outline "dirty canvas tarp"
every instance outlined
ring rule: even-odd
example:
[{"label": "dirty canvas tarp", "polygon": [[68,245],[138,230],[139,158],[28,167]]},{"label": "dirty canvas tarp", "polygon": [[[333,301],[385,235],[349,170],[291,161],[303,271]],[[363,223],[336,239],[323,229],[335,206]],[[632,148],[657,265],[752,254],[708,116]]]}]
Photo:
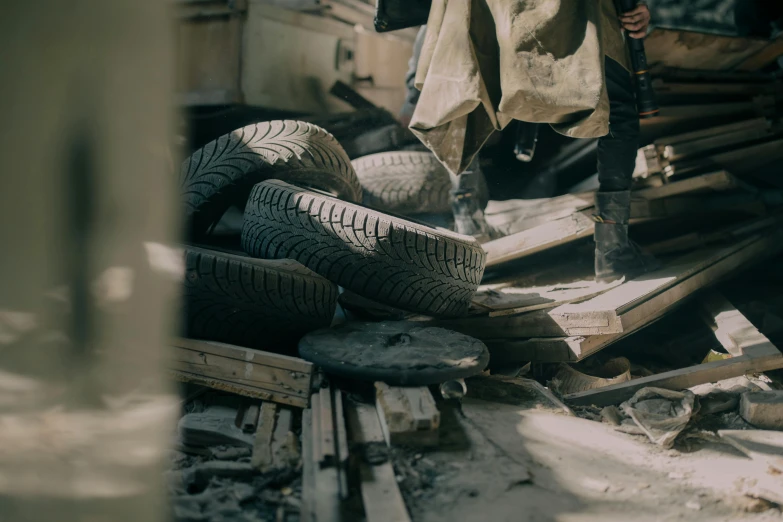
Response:
[{"label": "dirty canvas tarp", "polygon": [[492,132],[503,128],[513,119],[525,121],[551,123],[555,130],[571,137],[597,137],[607,134],[609,106],[603,76],[604,54],[628,67],[623,38],[612,0],[433,0],[415,83],[422,92],[410,128],[454,174],[462,172]]}]

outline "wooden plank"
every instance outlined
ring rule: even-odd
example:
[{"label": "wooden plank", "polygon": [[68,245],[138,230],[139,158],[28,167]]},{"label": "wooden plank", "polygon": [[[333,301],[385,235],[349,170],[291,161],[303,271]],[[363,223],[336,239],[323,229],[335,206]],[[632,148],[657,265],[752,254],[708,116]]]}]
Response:
[{"label": "wooden plank", "polygon": [[740,354],[729,359],[707,363],[650,376],[611,386],[568,395],[563,398],[567,401],[576,404],[593,404],[597,406],[616,404],[629,398],[640,389],[650,386],[676,390],[689,388],[697,385],[739,376],[752,372],[762,372],[783,367],[783,354],[735,308],[719,294],[709,293],[702,302],[703,307],[712,315],[712,320],[723,330],[733,345],[733,352]]},{"label": "wooden plank", "polygon": [[182,338],[175,338],[170,341],[170,345],[238,360],[301,373],[313,373],[313,364],[299,358],[223,343],[201,340]]},{"label": "wooden plank", "polygon": [[450,329],[483,340],[540,337],[560,337],[566,334],[553,318],[549,316],[548,310],[537,310],[515,315],[492,317],[485,315],[464,317],[459,319],[440,319],[427,321],[428,326]]},{"label": "wooden plank", "polygon": [[718,71],[732,69],[768,45],[768,40],[764,39],[719,35],[672,29],[655,28],[647,35],[645,45],[647,52],[647,61],[650,66],[660,65],[685,69]]},{"label": "wooden plank", "polygon": [[680,300],[742,266],[780,250],[780,241],[783,237],[783,230],[776,230],[766,234],[751,237],[728,246],[708,248],[693,252],[660,269],[625,283],[593,299],[577,304],[569,304],[553,309],[549,314],[568,335],[599,335],[621,333],[644,317],[673,306]]},{"label": "wooden plank", "polygon": [[438,442],[438,429],[440,422],[440,414],[431,393],[427,387],[392,387],[380,382],[376,382],[376,404],[382,427],[388,443],[392,445],[425,446],[436,446]]},{"label": "wooden plank", "polygon": [[671,182],[658,187],[654,187],[633,191],[633,197],[651,200],[661,199],[684,194],[690,194],[705,191],[725,191],[733,189],[739,186],[737,179],[728,172],[724,170],[720,170],[715,172],[705,174],[682,180]]},{"label": "wooden plank", "polygon": [[735,71],[756,71],[765,67],[776,60],[779,56],[783,55],[783,35],[778,35],[776,39],[755,53],[748,57],[734,68]]},{"label": "wooden plank", "polygon": [[777,160],[783,159],[783,138],[773,140],[711,155],[707,157],[679,162],[666,168],[664,172],[670,177],[684,175],[706,169],[723,169],[738,175],[744,175],[753,176],[754,171]]},{"label": "wooden plank", "polygon": [[270,402],[266,402],[262,404],[260,420],[256,433],[251,460],[251,464],[255,467],[263,471],[269,469],[272,464],[272,441],[275,430],[275,426],[278,406]]},{"label": "wooden plank", "polygon": [[668,81],[656,77],[652,83],[656,94],[676,96],[708,96],[712,95],[721,96],[742,96],[751,97],[762,94],[771,94],[774,90],[775,86],[773,82],[723,83],[714,82],[708,83],[691,83]]},{"label": "wooden plank", "polygon": [[484,292],[480,289],[474,296],[473,303],[491,309],[490,317],[499,317],[550,308],[573,302],[585,300],[599,295],[620,284],[620,280],[610,284],[595,283],[594,274],[581,280],[548,285],[533,286],[513,285],[505,287],[501,289]]},{"label": "wooden plank", "polygon": [[671,162],[680,161],[688,158],[720,149],[725,150],[738,147],[744,143],[771,137],[773,134],[770,128],[761,128],[759,129],[742,129],[686,142],[676,142],[662,147],[661,155],[666,162]]},{"label": "wooden plank", "polygon": [[[359,462],[359,472],[361,484],[361,493],[365,511],[365,517],[368,522],[411,522],[404,501],[400,492],[392,464],[388,459],[381,461],[377,459],[370,461],[360,457]],[[379,419],[375,409],[368,404],[352,403],[347,408],[347,418],[351,434],[351,442],[354,447],[361,446],[367,447],[373,445],[384,444],[384,438]]]},{"label": "wooden plank", "polygon": [[282,469],[298,461],[297,441],[293,431],[293,413],[291,409],[267,402],[262,405],[262,418],[256,436],[251,463],[263,473],[276,469]]},{"label": "wooden plank", "polygon": [[588,391],[564,396],[566,402],[579,405],[588,405],[605,406],[619,403],[632,397],[635,392],[643,388],[650,386],[676,390],[684,389],[701,384],[718,381],[743,375],[747,373],[755,373],[783,368],[783,358],[779,352],[776,354],[753,356],[746,355],[699,365],[632,380],[628,382]]},{"label": "wooden plank", "polygon": [[308,398],[281,392],[236,383],[220,379],[178,370],[170,370],[170,375],[175,379],[184,382],[188,382],[204,386],[210,388],[240,395],[297,407],[304,408],[308,406]]},{"label": "wooden plank", "polygon": [[177,63],[177,90],[180,95],[180,101],[187,105],[207,105],[241,103],[240,75],[242,25],[239,11],[224,5],[216,9],[191,6],[181,6],[176,9],[181,16],[189,19],[180,19],[176,27],[176,33],[178,50]]},{"label": "wooden plank", "polygon": [[303,411],[302,422],[302,459],[303,463],[302,482],[302,508],[300,514],[302,522],[338,522],[342,521],[341,510],[339,473],[337,467],[328,467],[322,468],[315,459],[313,448],[313,440],[319,436],[315,431],[312,418],[313,410],[307,409]]},{"label": "wooden plank", "polygon": [[244,363],[237,360],[196,351],[177,348],[172,348],[170,353],[169,368],[237,383],[305,397],[309,392],[309,376],[253,363]]},{"label": "wooden plank", "polygon": [[[518,259],[584,238],[591,236],[594,230],[593,208],[588,208],[565,217],[548,222],[539,226],[486,242],[482,245],[487,255],[486,267],[491,267],[506,262]],[[647,188],[641,191],[642,197],[631,201],[631,223],[637,223],[641,220],[662,219],[684,214],[690,214],[697,211],[712,211],[721,208],[758,203],[752,197],[750,201],[741,199],[736,201],[720,199],[712,200],[703,197],[699,198],[674,200],[659,198],[659,194],[670,196],[674,194],[685,194],[681,191],[701,190],[703,181],[682,180],[658,187]],[[727,173],[716,173],[714,180],[727,179]],[[662,200],[655,205],[648,200]]]},{"label": "wooden plank", "polygon": [[722,125],[712,126],[708,128],[686,133],[675,134],[657,139],[654,142],[657,147],[661,148],[671,144],[687,142],[716,136],[721,134],[744,130],[751,131],[769,128],[770,124],[766,118],[760,117]]}]

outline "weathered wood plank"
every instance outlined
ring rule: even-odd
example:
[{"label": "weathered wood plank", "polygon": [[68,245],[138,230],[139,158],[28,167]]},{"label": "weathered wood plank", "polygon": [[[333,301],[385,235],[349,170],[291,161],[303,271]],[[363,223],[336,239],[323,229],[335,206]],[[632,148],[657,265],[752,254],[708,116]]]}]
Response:
[{"label": "weathered wood plank", "polygon": [[264,402],[262,406],[259,424],[257,429],[253,447],[251,462],[253,466],[262,470],[267,470],[272,464],[272,443],[277,415],[278,406],[270,402]]},{"label": "weathered wood plank", "polygon": [[342,521],[341,512],[339,471],[337,467],[321,467],[315,457],[313,447],[313,440],[320,436],[314,429],[312,416],[313,410],[307,409],[303,412],[302,423],[302,458],[303,462],[302,483],[302,507],[300,515],[303,522],[338,522]]},{"label": "weathered wood plank", "polygon": [[440,422],[440,414],[431,393],[427,387],[393,387],[381,382],[376,382],[376,404],[383,431],[390,445],[435,446],[438,442],[438,429]]},{"label": "weathered wood plank", "polygon": [[210,388],[240,395],[297,407],[302,408],[307,407],[309,402],[307,397],[304,397],[258,387],[241,384],[220,379],[178,370],[170,370],[170,375],[175,379],[184,382],[189,382]]},{"label": "weathered wood plank", "polygon": [[592,404],[603,406],[618,403],[629,398],[637,391],[648,386],[652,386],[675,390],[689,388],[696,385],[739,376],[749,372],[759,372],[783,368],[783,354],[741,314],[738,310],[719,294],[711,291],[701,301],[703,307],[711,316],[711,321],[727,340],[727,344],[731,345],[733,353],[739,354],[729,359],[696,365],[594,390],[567,395],[565,400],[577,404]]},{"label": "weathered wood plank", "polygon": [[751,237],[726,247],[707,248],[689,254],[662,269],[625,283],[593,299],[577,304],[568,304],[551,310],[549,314],[568,335],[600,335],[621,333],[639,322],[642,318],[655,315],[659,311],[669,309],[682,299],[742,266],[780,251],[783,231],[775,230],[764,234]]},{"label": "weathered wood plank", "polygon": [[[569,215],[547,222],[535,227],[516,232],[513,223],[505,225],[507,231],[514,232],[507,236],[486,242],[483,246],[487,254],[487,267],[495,266],[502,263],[524,257],[590,236],[594,232],[593,206]],[[661,219],[701,210],[708,211],[722,205],[702,198],[693,199],[663,200],[672,196],[696,192],[710,188],[714,190],[726,190],[735,187],[733,178],[727,172],[715,172],[692,179],[677,181],[658,187],[652,187],[635,192],[631,207],[632,223],[644,219]],[[724,207],[743,203],[726,201]],[[520,227],[526,227],[522,219]],[[649,202],[656,199],[656,203]]]},{"label": "weathered wood plank", "polygon": [[242,361],[260,364],[276,368],[284,369],[296,372],[309,373],[313,372],[313,365],[307,361],[294,357],[217,342],[183,338],[175,338],[169,343],[173,346],[221,356]]},{"label": "weathered wood plank", "polygon": [[169,362],[171,368],[195,374],[199,374],[245,385],[258,387],[295,395],[306,396],[309,390],[302,386],[303,382],[309,381],[309,375],[282,370],[258,364],[246,363],[223,357],[184,349],[173,348]]},{"label": "weathered wood plank", "polygon": [[[365,515],[368,522],[410,522],[410,518],[400,491],[391,462],[387,460],[371,463],[362,458],[359,462],[359,468],[361,484],[361,493],[365,511]],[[371,405],[356,403],[352,403],[346,408],[347,418],[351,434],[351,444],[356,447],[385,444],[380,421],[375,409]]]}]

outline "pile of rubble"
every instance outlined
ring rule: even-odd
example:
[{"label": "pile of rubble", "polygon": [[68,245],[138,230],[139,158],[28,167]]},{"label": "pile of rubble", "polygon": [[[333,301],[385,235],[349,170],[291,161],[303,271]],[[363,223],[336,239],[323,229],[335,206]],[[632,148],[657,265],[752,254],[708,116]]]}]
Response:
[{"label": "pile of rubble", "polygon": [[[782,281],[775,268],[783,248],[783,189],[776,166],[783,155],[783,131],[769,98],[738,102],[717,124],[705,105],[664,104],[661,118],[645,125],[648,145],[639,150],[632,210],[634,237],[663,263],[660,269],[633,280],[597,285],[592,276],[593,189],[589,178],[571,193],[543,199],[490,200],[492,184],[481,175],[477,195],[492,234],[486,243],[452,232],[452,179],[428,151],[414,150],[404,129],[385,119],[374,137],[350,132],[351,122],[376,110],[353,98],[360,110],[345,119],[321,119],[334,134],[311,122],[283,120],[251,124],[208,143],[183,162],[180,179],[186,219],[183,337],[172,341],[170,369],[198,395],[186,398],[169,482],[178,520],[340,520],[346,512],[372,519],[405,520],[437,487],[434,475],[453,481],[441,452],[450,445],[454,422],[470,433],[482,412],[466,409],[472,428],[454,417],[460,401],[479,401],[492,412],[500,403],[596,420],[671,449],[708,433],[775,470],[747,493],[772,505],[783,502],[775,482],[783,467],[770,452],[783,452],[779,433],[760,430],[783,430],[783,386],[772,370],[783,368],[783,355],[775,345],[783,333]],[[667,83],[671,94],[689,99],[699,88],[720,92],[779,92],[780,84],[747,74],[744,81]],[[505,469],[509,485],[529,484],[531,475],[517,463]],[[540,173],[546,177],[558,171],[552,160]]]}]

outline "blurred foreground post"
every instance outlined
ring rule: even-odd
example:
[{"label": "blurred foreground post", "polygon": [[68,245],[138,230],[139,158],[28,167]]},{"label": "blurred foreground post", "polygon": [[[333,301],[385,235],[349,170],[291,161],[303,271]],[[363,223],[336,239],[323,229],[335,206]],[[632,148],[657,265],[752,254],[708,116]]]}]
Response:
[{"label": "blurred foreground post", "polygon": [[0,518],[4,520],[128,520],[150,522],[167,518],[160,464],[171,432],[176,404],[163,376],[161,361],[163,342],[171,335],[173,278],[181,258],[168,247],[176,239],[174,177],[167,165],[170,120],[171,46],[167,2],[159,0],[43,0],[35,2],[5,2],[0,15],[0,308]]}]

